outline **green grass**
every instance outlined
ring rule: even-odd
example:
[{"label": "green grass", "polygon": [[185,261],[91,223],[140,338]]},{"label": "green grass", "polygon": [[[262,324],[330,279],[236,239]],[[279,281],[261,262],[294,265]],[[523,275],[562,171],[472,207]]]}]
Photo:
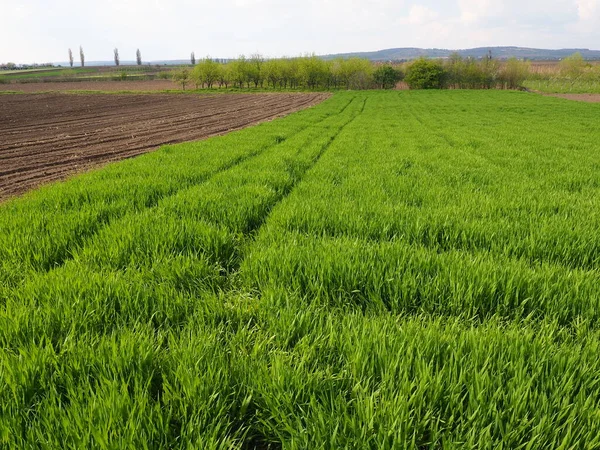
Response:
[{"label": "green grass", "polygon": [[0,75],[20,74],[24,74],[28,73],[41,71],[46,72],[51,72],[56,71],[56,68],[50,67],[46,67],[48,68],[36,68],[32,69],[14,70],[8,70],[0,71]]},{"label": "green grass", "polygon": [[320,105],[284,118],[204,142],[175,145],[36,191],[0,206],[0,445],[9,448],[323,448],[596,448],[600,446],[600,329],[600,191],[600,132],[596,126],[600,106],[513,92],[477,91],[338,93]]},{"label": "green grass", "polygon": [[63,77],[72,77],[83,74],[97,73],[99,69],[93,68],[87,68],[68,68],[49,70],[44,70],[32,72],[26,71],[15,71],[8,73],[4,73],[6,79],[15,81],[16,80],[26,80],[42,78]]},{"label": "green grass", "polygon": [[10,82],[22,82],[20,83],[45,81],[46,82],[85,81],[100,81],[131,80],[148,79],[147,72],[153,72],[157,70],[155,67],[139,66],[122,66],[118,67],[91,67],[59,68],[0,72],[0,80],[5,83]]}]

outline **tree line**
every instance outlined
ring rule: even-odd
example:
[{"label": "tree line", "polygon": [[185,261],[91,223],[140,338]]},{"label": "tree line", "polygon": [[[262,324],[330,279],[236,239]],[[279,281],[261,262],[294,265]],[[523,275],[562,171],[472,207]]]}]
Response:
[{"label": "tree line", "polygon": [[[173,80],[179,83],[183,89],[192,84],[196,89],[220,87],[291,89],[348,89],[393,88],[403,75],[400,70],[389,65],[376,66],[367,60],[358,58],[342,59],[327,61],[315,55],[292,58],[266,59],[257,53],[248,57],[242,55],[238,59],[222,63],[207,57],[201,60],[191,68],[181,68],[174,73]],[[195,63],[194,54],[190,60]]]},{"label": "tree line", "polygon": [[[482,59],[464,58],[456,53],[446,60],[420,59],[402,64],[377,64],[365,59],[357,58],[325,60],[315,55],[291,58],[265,59],[261,54],[254,54],[248,57],[242,55],[234,60],[224,62],[207,57],[197,62],[194,51],[190,56],[192,68],[184,67],[174,72],[172,78],[184,89],[192,84],[196,89],[220,87],[291,89],[387,89],[395,87],[399,81],[404,80],[410,89],[443,89],[447,88],[470,89],[490,89],[495,88],[518,89],[529,76],[529,63],[513,58],[505,61],[494,60],[491,55]],[[116,66],[120,65],[119,50],[114,48],[114,61]],[[82,47],[80,47],[81,68],[85,66],[85,55]],[[137,48],[136,55],[137,65],[142,65],[141,51]],[[73,53],[69,48],[69,61],[72,68],[74,63]]]},{"label": "tree line", "polygon": [[237,59],[223,63],[208,57],[197,62],[192,52],[192,68],[185,67],[174,72],[173,79],[184,89],[189,86],[193,86],[197,89],[219,87],[291,89],[387,89],[395,87],[398,82],[403,80],[410,89],[490,89],[494,88],[509,89],[520,88],[529,75],[529,63],[512,58],[506,61],[496,60],[489,56],[481,60],[462,57],[456,54],[445,60],[420,59],[402,64],[377,64],[365,59],[357,58],[325,60],[315,55],[292,58],[266,59],[257,53],[248,57],[242,55]]},{"label": "tree line", "polygon": [[437,60],[419,59],[407,65],[405,80],[410,89],[518,89],[529,76],[529,63],[513,58],[503,61],[493,59],[491,55],[481,60],[470,58],[464,58],[457,54],[453,54],[447,60]]},{"label": "tree line", "polygon": [[[116,67],[120,65],[120,57],[118,48],[113,49],[113,56]],[[81,67],[85,67],[85,54],[82,46],[80,46],[79,51],[80,59],[80,63]],[[71,68],[74,66],[74,57],[71,48],[69,48],[68,51],[69,64]],[[137,65],[142,65],[142,58],[141,51],[137,48],[136,55],[136,61]]]}]

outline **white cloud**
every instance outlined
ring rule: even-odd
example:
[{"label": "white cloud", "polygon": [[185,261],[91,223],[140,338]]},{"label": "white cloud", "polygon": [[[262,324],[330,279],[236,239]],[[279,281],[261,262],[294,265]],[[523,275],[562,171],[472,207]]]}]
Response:
[{"label": "white cloud", "polygon": [[585,21],[591,21],[589,20],[597,21],[600,17],[600,0],[577,0],[577,5],[578,13],[580,20]]},{"label": "white cloud", "polygon": [[593,37],[598,41],[598,31],[600,28],[600,0],[576,0],[579,21],[571,26],[569,28],[571,32],[586,36]]},{"label": "white cloud", "polygon": [[304,52],[329,53],[374,50],[393,47],[430,47],[463,48],[476,46],[515,45],[557,48],[562,47],[600,47],[600,0],[400,0],[222,0],[218,1],[176,0],[106,0],[102,2],[87,0],[0,0],[3,22],[0,28],[0,61],[30,62],[65,61],[68,47],[76,49],[83,44],[87,60],[111,60],[113,47],[118,47],[123,60],[134,60],[136,47],[141,49],[144,60],[184,59],[194,50],[197,56],[231,57],[258,51],[269,56],[296,55]]},{"label": "white cloud", "polygon": [[458,3],[460,8],[462,21],[467,24],[474,24],[485,18],[492,17],[502,12],[503,7],[501,2],[490,0],[459,0]]},{"label": "white cloud", "polygon": [[439,13],[425,6],[421,5],[413,5],[410,10],[408,17],[405,19],[403,19],[403,23],[406,23],[414,25],[423,25],[428,24],[434,21],[439,18]]}]

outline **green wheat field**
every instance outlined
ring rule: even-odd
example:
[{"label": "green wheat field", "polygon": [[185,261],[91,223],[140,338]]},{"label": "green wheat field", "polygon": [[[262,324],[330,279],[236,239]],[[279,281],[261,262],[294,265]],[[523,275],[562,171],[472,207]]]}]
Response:
[{"label": "green wheat field", "polygon": [[600,106],[518,92],[482,91],[339,92],[318,106],[238,132],[200,142],[175,145],[43,188],[0,206],[0,448],[141,449],[600,449]]}]

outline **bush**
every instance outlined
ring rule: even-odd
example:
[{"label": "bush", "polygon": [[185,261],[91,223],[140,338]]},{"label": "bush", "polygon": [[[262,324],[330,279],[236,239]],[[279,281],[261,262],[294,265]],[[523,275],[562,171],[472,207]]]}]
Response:
[{"label": "bush", "polygon": [[405,80],[410,89],[440,89],[444,87],[445,83],[446,73],[443,67],[438,62],[421,58],[409,66]]},{"label": "bush", "polygon": [[393,89],[398,81],[402,80],[403,76],[402,72],[388,65],[384,65],[376,69],[373,74],[373,78],[378,88],[385,89]]},{"label": "bush", "polygon": [[488,58],[478,61],[472,58],[463,59],[458,53],[453,53],[445,63],[446,79],[445,79],[447,87],[458,89],[490,89],[497,86],[499,70],[499,61]]},{"label": "bush", "polygon": [[173,75],[173,81],[182,85],[182,90],[186,90],[185,89],[186,84],[190,81],[190,73],[188,69],[187,68],[183,68],[183,69],[175,71]]},{"label": "bush", "polygon": [[214,83],[220,79],[223,69],[222,65],[207,57],[198,63],[194,68],[192,72],[191,77],[195,84],[197,89],[205,85],[208,89],[212,88]]},{"label": "bush", "polygon": [[582,75],[587,65],[585,61],[580,52],[576,52],[576,53],[567,57],[560,62],[560,74],[564,77],[575,79]]},{"label": "bush", "polygon": [[516,89],[520,88],[528,77],[529,73],[529,63],[511,57],[503,66],[499,78],[504,88],[512,89]]}]

